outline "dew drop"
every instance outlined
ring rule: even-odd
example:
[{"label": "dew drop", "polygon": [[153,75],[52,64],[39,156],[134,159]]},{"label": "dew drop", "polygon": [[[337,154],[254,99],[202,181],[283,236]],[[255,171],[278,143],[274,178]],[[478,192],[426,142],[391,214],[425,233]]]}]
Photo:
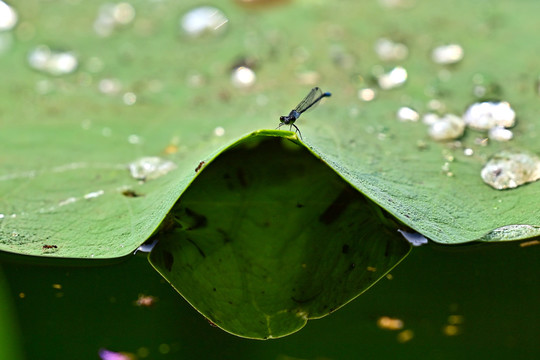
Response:
[{"label": "dew drop", "polygon": [[122,2],[115,5],[113,9],[113,17],[116,23],[123,25],[129,24],[134,20],[135,16],[135,10],[132,5],[126,2]]},{"label": "dew drop", "polygon": [[463,117],[468,127],[476,130],[485,131],[497,126],[504,127],[512,127],[515,123],[515,111],[513,110],[508,102],[502,101],[504,102],[484,102],[472,104],[466,111]]},{"label": "dew drop", "polygon": [[422,116],[422,121],[425,125],[429,125],[429,126],[440,120],[440,118],[437,114],[433,113],[427,113]]},{"label": "dew drop", "polygon": [[66,199],[59,202],[58,205],[60,207],[70,204],[75,203],[77,200],[78,199],[74,197],[70,197]]},{"label": "dew drop", "polygon": [[368,88],[363,88],[365,89],[360,89],[358,92],[358,98],[363,101],[368,102],[374,100],[376,96],[376,93],[374,89]]},{"label": "dew drop", "polygon": [[464,132],[465,128],[465,123],[461,117],[451,114],[447,114],[442,117],[435,120],[430,126],[428,131],[431,138],[438,141],[443,141],[456,139],[462,136]]},{"label": "dew drop", "polygon": [[375,51],[380,59],[384,61],[397,61],[404,60],[408,55],[408,50],[407,46],[401,43],[395,42],[389,39],[385,38],[381,38],[376,41],[375,46]]},{"label": "dew drop", "polygon": [[[478,240],[482,241],[504,241],[530,238],[540,236],[540,226],[518,224],[516,225],[509,225],[498,228],[491,231]],[[523,243],[519,246],[524,246]]]},{"label": "dew drop", "polygon": [[496,189],[502,190],[503,189],[515,188],[521,185],[540,179],[540,158],[534,154],[522,151],[512,151],[504,150],[494,155],[485,165],[481,171],[481,176],[484,182]]},{"label": "dew drop", "polygon": [[401,107],[397,112],[397,117],[399,121],[406,122],[416,122],[418,121],[420,117],[418,113],[418,112],[411,108],[407,107]]},{"label": "dew drop", "polygon": [[128,136],[128,142],[135,145],[140,144],[142,143],[142,139],[139,135],[133,134]]},{"label": "dew drop", "polygon": [[126,92],[122,97],[124,104],[130,106],[135,104],[137,100],[137,95],[132,92]]},{"label": "dew drop", "polygon": [[255,72],[250,68],[243,66],[241,66],[234,69],[231,76],[231,80],[233,85],[239,88],[247,88],[253,85],[256,79]]},{"label": "dew drop", "polygon": [[163,159],[159,157],[142,157],[129,164],[129,170],[133,178],[143,181],[156,179],[166,174],[177,167],[172,161]]},{"label": "dew drop", "polygon": [[219,137],[224,135],[225,133],[225,129],[223,127],[219,126],[214,129],[214,134]]},{"label": "dew drop", "polygon": [[225,31],[229,20],[222,11],[214,7],[208,6],[203,6],[191,10],[184,15],[180,21],[180,27],[185,34],[193,38],[197,38],[208,35],[214,36],[219,35]]},{"label": "dew drop", "polygon": [[464,55],[463,49],[460,45],[456,44],[445,45],[436,47],[432,52],[432,59],[435,63],[445,65],[454,64],[459,62],[463,59]]},{"label": "dew drop", "polygon": [[377,79],[379,85],[382,89],[387,90],[393,89],[402,86],[406,82],[408,75],[406,69],[400,66],[398,66],[387,72],[376,75]]},{"label": "dew drop", "polygon": [[126,2],[116,3],[109,3],[103,4],[99,9],[98,14],[93,24],[94,30],[97,34],[103,37],[110,36],[116,28],[127,25],[133,21],[135,17],[135,10],[132,5]]},{"label": "dew drop", "polygon": [[101,93],[109,95],[113,95],[117,94],[121,91],[122,85],[120,81],[120,80],[113,78],[107,78],[99,81],[98,88]]},{"label": "dew drop", "polygon": [[502,142],[511,140],[513,137],[513,133],[512,131],[500,126],[496,126],[492,128],[491,128],[488,133],[488,137],[489,139]]},{"label": "dew drop", "polygon": [[84,199],[88,200],[96,198],[104,194],[104,192],[103,190],[99,190],[83,195]]},{"label": "dew drop", "polygon": [[31,51],[28,57],[28,62],[31,68],[55,76],[64,75],[72,73],[77,69],[78,61],[76,57],[72,52],[51,50],[48,46],[40,45]]},{"label": "dew drop", "polygon": [[17,14],[14,9],[1,0],[0,3],[0,31],[7,31],[13,29],[17,23],[18,19]]}]

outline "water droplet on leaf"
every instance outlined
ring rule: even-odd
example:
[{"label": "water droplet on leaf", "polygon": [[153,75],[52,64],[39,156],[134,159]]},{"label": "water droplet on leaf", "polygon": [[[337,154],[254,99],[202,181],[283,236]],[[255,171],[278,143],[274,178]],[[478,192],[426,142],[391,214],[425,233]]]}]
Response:
[{"label": "water droplet on leaf", "polygon": [[360,89],[358,92],[358,98],[363,101],[368,102],[374,100],[376,96],[376,93],[374,89],[368,88],[363,88],[365,89]]},{"label": "water droplet on leaf", "polygon": [[491,128],[488,133],[488,138],[492,140],[499,141],[508,141],[512,139],[513,137],[513,133],[512,131],[500,126],[496,126],[496,127]]},{"label": "water droplet on leaf", "polygon": [[99,9],[98,15],[93,25],[95,32],[99,35],[105,37],[111,35],[116,28],[127,25],[133,21],[135,17],[135,10],[132,5],[126,2],[116,4],[110,3],[103,4]]},{"label": "water droplet on leaf", "polygon": [[399,121],[407,122],[406,121],[416,122],[419,120],[419,116],[418,112],[411,108],[407,107],[401,107],[398,111],[397,113],[397,117]]},{"label": "water droplet on leaf", "polygon": [[485,165],[481,171],[481,176],[484,182],[496,189],[502,190],[503,189],[515,188],[521,185],[540,179],[540,158],[534,154],[522,151],[509,151],[505,150],[494,155]]},{"label": "water droplet on leaf", "polygon": [[17,23],[18,19],[17,14],[13,8],[2,1],[0,1],[0,31],[7,31],[13,29]]},{"label": "water droplet on leaf", "polygon": [[249,87],[253,85],[256,79],[255,72],[250,68],[243,66],[241,66],[234,69],[232,73],[231,80],[234,86],[241,88],[245,88]]},{"label": "water droplet on leaf", "polygon": [[464,56],[464,52],[462,47],[457,44],[450,44],[436,47],[432,52],[432,60],[436,63],[445,65],[454,64],[462,60]]},{"label": "water droplet on leaf", "polygon": [[229,19],[225,15],[225,14],[215,7],[206,6],[202,6],[189,11],[181,18],[180,25],[184,33],[191,37],[196,38],[208,35],[218,35],[222,33],[226,30]]},{"label": "water droplet on leaf", "polygon": [[408,50],[407,46],[401,43],[395,42],[389,39],[385,38],[381,38],[376,41],[375,46],[375,51],[380,59],[384,61],[397,61],[404,60],[408,55]]},{"label": "water droplet on leaf", "polygon": [[382,89],[387,90],[393,89],[402,86],[406,82],[408,75],[406,69],[400,66],[398,66],[388,71],[390,72],[383,73],[376,75],[377,79],[379,85]]},{"label": "water droplet on leaf", "polygon": [[51,50],[48,46],[40,45],[30,52],[28,59],[29,66],[34,69],[48,74],[57,76],[69,74],[74,72],[78,65],[78,61],[76,57],[72,52]]},{"label": "water droplet on leaf", "polygon": [[466,111],[463,117],[468,127],[476,130],[485,131],[497,126],[504,127],[512,127],[515,123],[515,111],[513,110],[508,102],[482,102],[472,104]]},{"label": "water droplet on leaf", "polygon": [[465,127],[465,123],[462,118],[452,114],[446,114],[432,122],[429,128],[429,136],[435,140],[441,141],[457,139],[463,135]]},{"label": "water droplet on leaf", "polygon": [[129,169],[132,177],[138,180],[145,181],[155,179],[160,177],[166,174],[177,167],[172,161],[163,159],[159,157],[143,157],[129,164]]}]

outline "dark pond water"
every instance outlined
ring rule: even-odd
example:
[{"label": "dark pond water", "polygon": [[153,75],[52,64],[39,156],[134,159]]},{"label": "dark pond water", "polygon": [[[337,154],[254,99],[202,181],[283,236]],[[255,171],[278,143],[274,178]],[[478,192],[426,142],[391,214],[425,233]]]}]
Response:
[{"label": "dark pond water", "polygon": [[[98,359],[98,350],[102,348],[139,354],[138,359],[261,359],[284,360],[307,359],[527,359],[540,358],[540,305],[540,246],[520,247],[518,242],[503,244],[481,244],[452,247],[431,245],[416,248],[392,273],[392,280],[384,279],[348,305],[323,319],[311,321],[301,331],[286,338],[268,341],[257,341],[238,338],[213,327],[200,315],[154,271],[142,253],[114,263],[91,266],[94,262],[30,264],[28,258],[3,256],[2,269],[12,295],[22,346],[27,359]],[[377,321],[383,315],[403,320],[403,329],[394,331],[378,328]],[[158,299],[152,307],[139,307],[134,304],[140,294],[152,295]]]}]

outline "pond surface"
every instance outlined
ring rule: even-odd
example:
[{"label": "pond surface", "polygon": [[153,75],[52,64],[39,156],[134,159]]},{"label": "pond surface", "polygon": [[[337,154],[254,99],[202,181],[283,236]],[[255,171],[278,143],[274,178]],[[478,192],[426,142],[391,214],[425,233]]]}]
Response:
[{"label": "pond surface", "polygon": [[[11,292],[26,359],[97,359],[100,348],[137,354],[139,359],[270,359],[274,360],[375,358],[380,359],[453,359],[457,358],[522,359],[540,358],[539,320],[540,276],[540,245],[521,247],[518,242],[504,244],[478,244],[448,247],[433,244],[416,248],[391,274],[391,279],[384,279],[348,305],[323,319],[310,321],[304,329],[283,339],[260,341],[238,338],[213,327],[155,272],[141,253],[108,265],[94,266],[96,261],[59,265],[59,261],[36,265],[27,263],[30,258],[3,255],[2,268]],[[399,331],[380,328],[377,324],[383,316],[401,320],[403,326]],[[136,306],[140,294],[153,296],[155,300],[151,307]]]}]

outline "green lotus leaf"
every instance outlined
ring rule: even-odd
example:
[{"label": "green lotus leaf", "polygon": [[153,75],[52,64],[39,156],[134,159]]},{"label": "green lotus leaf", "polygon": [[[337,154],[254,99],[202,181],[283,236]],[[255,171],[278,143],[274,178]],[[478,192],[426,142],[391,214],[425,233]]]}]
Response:
[{"label": "green lotus leaf", "polygon": [[166,219],[164,227],[156,237],[158,241],[149,258],[154,267],[199,311],[213,323],[227,331],[243,337],[263,339],[285,336],[303,327],[308,319],[322,317],[340,307],[370,287],[405,257],[411,247],[386,218],[379,208],[352,187],[318,157],[313,155],[295,136],[281,137],[282,132],[256,132],[234,143],[204,168],[174,206]]}]

